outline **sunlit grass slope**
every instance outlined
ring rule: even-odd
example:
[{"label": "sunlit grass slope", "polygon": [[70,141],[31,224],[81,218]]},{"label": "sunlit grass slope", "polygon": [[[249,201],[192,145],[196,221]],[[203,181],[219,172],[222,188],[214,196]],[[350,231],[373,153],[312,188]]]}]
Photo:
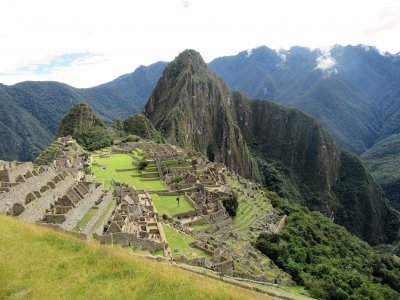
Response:
[{"label": "sunlit grass slope", "polygon": [[126,251],[116,247],[112,248],[86,242],[52,230],[4,216],[0,216],[0,299],[144,299],[254,299],[261,298],[266,299],[262,295],[182,270],[166,264],[130,256]]}]

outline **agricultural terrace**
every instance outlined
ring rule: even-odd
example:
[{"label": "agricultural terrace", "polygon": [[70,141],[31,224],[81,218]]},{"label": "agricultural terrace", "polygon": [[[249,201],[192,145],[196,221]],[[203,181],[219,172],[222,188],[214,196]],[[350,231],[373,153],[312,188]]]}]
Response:
[{"label": "agricultural terrace", "polygon": [[137,189],[151,191],[165,190],[166,188],[161,182],[158,177],[154,178],[146,178],[142,177],[143,173],[138,170],[138,162],[143,159],[142,153],[138,151],[133,151],[131,156],[128,154],[111,154],[107,157],[100,157],[100,155],[108,152],[109,150],[107,149],[102,151],[100,150],[93,153],[92,158],[91,170],[96,174],[96,182],[103,183],[106,189],[111,188],[111,181],[114,180],[130,185]]}]

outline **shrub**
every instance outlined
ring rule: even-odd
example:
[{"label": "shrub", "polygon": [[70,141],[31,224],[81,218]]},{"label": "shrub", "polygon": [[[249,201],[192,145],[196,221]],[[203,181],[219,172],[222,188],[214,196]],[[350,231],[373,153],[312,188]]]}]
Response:
[{"label": "shrub", "polygon": [[177,176],[173,178],[172,177],[171,183],[178,184],[182,182],[183,181],[183,177],[181,176]]},{"label": "shrub", "polygon": [[148,166],[148,162],[144,161],[140,161],[138,167],[139,170],[143,170]]},{"label": "shrub", "polygon": [[232,218],[236,216],[237,211],[238,207],[238,202],[237,197],[234,193],[233,195],[225,196],[220,198],[221,201],[225,208],[228,213]]}]

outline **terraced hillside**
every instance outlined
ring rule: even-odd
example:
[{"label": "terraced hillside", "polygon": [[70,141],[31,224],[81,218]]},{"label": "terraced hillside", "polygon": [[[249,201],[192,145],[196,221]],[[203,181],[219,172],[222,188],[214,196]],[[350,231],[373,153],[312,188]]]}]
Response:
[{"label": "terraced hillside", "polygon": [[142,170],[138,170],[138,164],[143,158],[143,150],[137,149],[128,154],[110,154],[110,148],[104,148],[104,149],[96,151],[92,154],[91,170],[96,174],[96,182],[103,183],[106,189],[111,188],[111,181],[114,180],[131,185],[140,190],[153,191],[165,190],[167,188],[161,183],[157,172],[155,172],[156,168],[155,164],[150,164]]},{"label": "terraced hillside", "polygon": [[[256,185],[230,172],[221,164],[215,164],[196,156],[191,158],[181,150],[169,145],[160,145],[144,143],[135,143],[106,148],[92,153],[91,169],[94,173],[98,182],[104,184],[106,188],[112,187],[112,181],[121,182],[138,190],[149,191],[148,196],[159,217],[163,219],[163,234],[168,245],[168,250],[164,251],[164,256],[171,256],[177,261],[213,269],[220,272],[238,277],[256,278],[269,284],[276,282],[291,283],[290,278],[283,272],[274,266],[267,257],[257,258],[262,255],[251,245],[247,236],[252,226],[256,223],[256,219],[273,210],[264,192],[259,190]],[[225,185],[233,187],[233,191],[239,195],[240,203],[239,211],[240,215],[233,223],[218,199],[225,193],[219,190]],[[146,252],[153,255],[160,252],[156,251]],[[253,232],[252,238],[257,238],[257,232]],[[88,219],[92,212],[88,211]],[[232,233],[235,238],[230,238]],[[85,220],[81,222],[85,225]]]}]

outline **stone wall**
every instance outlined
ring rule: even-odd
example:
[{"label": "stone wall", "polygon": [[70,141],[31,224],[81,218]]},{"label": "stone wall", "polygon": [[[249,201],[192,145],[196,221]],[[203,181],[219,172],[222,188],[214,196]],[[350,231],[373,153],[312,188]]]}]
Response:
[{"label": "stone wall", "polygon": [[95,205],[95,202],[98,200],[102,193],[102,187],[98,186],[95,190],[84,195],[84,199],[83,199],[77,203],[75,208],[69,211],[65,214],[66,218],[66,221],[62,224],[61,225],[62,228],[66,230],[72,230],[88,211],[91,207]]},{"label": "stone wall", "polygon": [[9,182],[15,182],[16,178],[20,175],[25,175],[28,171],[32,171],[33,170],[33,166],[32,162],[27,162],[23,163],[19,162],[11,162],[7,165],[3,165],[3,169],[5,166],[7,169],[0,170],[0,181]]},{"label": "stone wall", "polygon": [[[47,170],[41,173],[36,176],[34,175],[26,179],[25,182],[22,182],[15,186],[9,187],[9,191],[4,193],[0,194],[0,213],[6,213],[12,207],[14,203],[20,203],[25,205],[25,201],[28,194],[34,191],[38,191],[44,186],[48,185],[48,182],[52,180],[57,174],[52,168],[48,168]],[[37,198],[36,194],[34,198]]]},{"label": "stone wall", "polygon": [[52,183],[56,186],[53,188],[51,188],[42,193],[40,198],[35,199],[30,203],[25,205],[25,211],[18,216],[18,218],[26,220],[26,221],[35,222],[41,221],[47,210],[51,208],[51,207],[58,198],[63,196],[74,183],[76,178],[70,174],[69,174],[62,179],[62,180],[57,183]]},{"label": "stone wall", "polygon": [[[103,214],[107,208],[109,204],[113,199],[113,196],[111,191],[107,191],[101,196],[102,200],[100,204],[98,205],[98,209],[96,213],[92,218],[87,224],[83,231],[86,235],[89,235],[93,228],[95,224]],[[100,225],[101,229],[102,231],[103,229],[103,224]],[[105,221],[106,223],[108,219],[106,215]],[[99,234],[103,233],[101,231]]]},{"label": "stone wall", "polygon": [[145,250],[149,250],[151,252],[161,249],[163,249],[163,243],[159,243],[145,239],[141,239],[136,237],[136,235],[122,232],[117,232],[119,233],[114,233],[102,235],[93,234],[93,238],[98,241],[102,244],[119,244],[123,246],[128,246],[136,248],[140,248]]},{"label": "stone wall", "polygon": [[187,218],[189,218],[194,217],[198,215],[198,212],[196,211],[191,211],[187,212],[174,215],[172,216],[178,219]]}]

